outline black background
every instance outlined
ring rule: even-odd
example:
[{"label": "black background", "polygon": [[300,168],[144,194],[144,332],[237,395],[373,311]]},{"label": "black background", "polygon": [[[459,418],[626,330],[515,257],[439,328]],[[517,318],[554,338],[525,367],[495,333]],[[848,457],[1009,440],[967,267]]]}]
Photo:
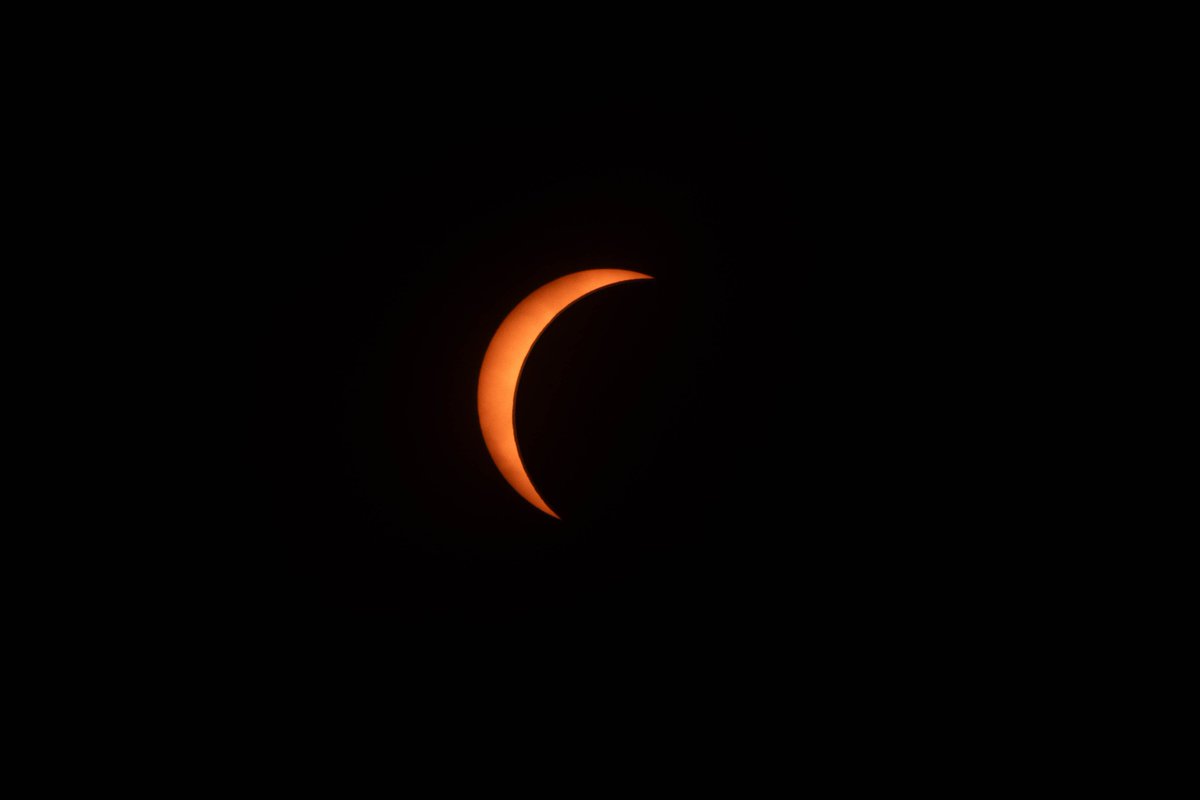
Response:
[{"label": "black background", "polygon": [[[599,68],[594,84],[536,54],[532,81],[502,74],[514,53],[468,63],[456,53],[382,47],[387,65],[340,64],[317,42],[294,40],[316,69],[255,46],[257,69],[230,62],[214,43],[184,76],[135,60],[132,71],[158,80],[122,107],[108,83],[59,141],[64,154],[84,150],[83,191],[48,180],[45,187],[91,215],[92,228],[54,232],[85,247],[82,285],[46,260],[53,298],[80,297],[102,318],[69,348],[98,355],[95,369],[69,387],[59,421],[82,414],[105,440],[41,448],[98,491],[50,498],[45,511],[78,510],[80,521],[39,537],[57,551],[50,576],[17,611],[60,599],[75,619],[98,623],[87,640],[49,624],[44,635],[70,643],[63,686],[112,667],[175,720],[179,696],[234,703],[216,729],[266,740],[246,718],[270,694],[296,718],[312,718],[321,693],[431,741],[457,743],[494,700],[514,704],[489,742],[530,742],[516,730],[538,703],[592,727],[581,697],[616,711],[603,754],[640,731],[662,752],[655,712],[716,741],[745,738],[757,758],[795,754],[792,726],[858,760],[862,736],[930,748],[914,731],[927,720],[977,749],[968,724],[1027,710],[1026,686],[1045,683],[1055,653],[1095,614],[1094,598],[1064,579],[1084,572],[1090,530],[1072,522],[1073,507],[1041,508],[1069,479],[1073,399],[1055,401],[1053,377],[1074,365],[1087,337],[1060,314],[1079,297],[1049,292],[1047,274],[1070,254],[1028,235],[1060,225],[1069,177],[1044,178],[1073,143],[1063,135],[1045,159],[1046,117],[1008,113],[995,84],[932,50],[918,75],[914,40],[897,36],[894,49],[808,49],[808,42],[692,37],[698,57],[663,56],[665,71],[616,77],[617,40],[588,51],[567,31],[559,40]],[[563,520],[540,514],[508,487],[486,454],[474,408],[478,369],[495,327],[523,297],[556,277],[593,266],[642,270],[656,279],[602,290],[568,309],[536,344],[523,375],[515,421],[529,474]],[[565,748],[597,752],[557,720],[539,726]],[[1070,333],[1046,352],[1038,311]],[[449,731],[442,738],[409,713],[424,703]],[[66,561],[82,561],[85,581],[61,580]],[[56,307],[38,323],[50,335],[68,313]],[[952,716],[930,718],[930,698],[943,699]],[[998,698],[1002,714],[980,713],[979,698]],[[111,325],[131,334],[117,346],[102,337]],[[132,381],[118,371],[124,352],[134,353]],[[125,693],[103,684],[98,693],[124,706]],[[1014,58],[1007,50],[992,65],[1006,75]],[[63,536],[86,540],[75,559]]]},{"label": "black background", "polygon": [[[845,46],[820,26],[705,37],[676,24],[648,44],[662,71],[625,61],[622,38],[585,46],[579,29],[557,29],[553,38],[595,68],[595,81],[465,20],[503,51],[468,60],[460,48],[410,47],[426,33],[414,23],[381,32],[402,39],[344,60],[321,40],[290,37],[280,25],[248,35],[254,63],[242,66],[215,38],[179,72],[132,54],[128,79],[78,68],[89,103],[46,95],[75,116],[46,137],[56,152],[31,160],[46,194],[85,212],[81,229],[55,224],[36,268],[53,287],[32,339],[68,335],[67,355],[97,356],[85,373],[61,359],[38,359],[72,384],[57,396],[41,381],[15,387],[51,407],[38,438],[77,418],[101,436],[41,445],[44,459],[85,486],[46,499],[35,536],[54,551],[48,578],[20,597],[19,618],[59,602],[94,635],[39,623],[44,638],[67,643],[59,684],[113,699],[128,717],[121,680],[149,690],[155,711],[191,726],[178,698],[233,702],[214,730],[267,740],[248,718],[272,694],[294,719],[314,717],[320,694],[451,748],[458,769],[476,770],[457,745],[493,700],[514,704],[488,743],[531,742],[516,731],[540,699],[590,728],[580,697],[615,709],[602,754],[641,731],[664,751],[655,712],[716,741],[746,739],[756,759],[796,755],[792,726],[863,764],[861,738],[931,747],[915,730],[929,721],[976,749],[968,724],[1026,712],[1026,685],[1074,686],[1053,653],[1097,615],[1094,596],[1068,580],[1087,572],[1093,530],[1072,520],[1070,438],[1091,398],[1055,397],[1055,384],[1089,349],[1087,334],[1062,312],[1087,301],[1048,280],[1076,243],[1035,241],[1063,224],[1072,176],[1057,165],[1078,143],[1005,82],[1021,52],[985,53],[986,72],[882,26],[893,47]],[[566,310],[535,346],[523,375],[515,422],[529,474],[563,520],[540,514],[508,487],[486,454],[474,408],[478,369],[495,327],[523,297],[556,277],[593,266],[642,270],[656,279],[602,290]],[[539,727],[568,749],[598,752],[554,720]],[[424,702],[448,730],[443,737],[408,713]],[[1045,89],[1045,107],[1059,107],[1079,75]],[[99,316],[76,336],[67,299]],[[57,247],[81,245],[78,282]],[[303,58],[272,53],[265,40],[292,42]],[[696,54],[670,54],[664,41],[688,40]],[[930,698],[943,699],[953,715],[930,719]],[[1043,337],[1038,313],[1068,336]],[[1001,714],[980,711],[979,698],[998,698]],[[524,54],[530,75],[505,74]],[[973,30],[952,38],[971,51]]]},{"label": "black background", "polygon": [[[971,225],[971,209],[958,205],[956,170],[933,169],[927,142],[879,132],[889,114],[849,114],[840,102],[810,98],[798,103],[613,101],[528,112],[500,103],[394,109],[378,116],[336,116],[328,108],[273,110],[205,162],[203,273],[217,299],[209,330],[223,355],[216,395],[220,447],[202,467],[213,487],[197,540],[216,566],[199,604],[207,616],[251,630],[322,620],[408,631],[537,630],[559,636],[599,630],[651,640],[670,633],[754,638],[787,649],[790,636],[860,637],[865,630],[911,642],[914,625],[960,624],[945,598],[979,574],[945,567],[957,507],[971,478],[958,471],[964,386],[956,371],[969,357],[948,318],[972,313],[961,295],[948,307],[945,269]],[[575,304],[553,323],[531,352],[518,394],[517,433],[530,476],[562,521],[547,517],[516,495],[491,463],[478,428],[474,392],[483,353],[500,320],[528,293],[562,274],[595,267],[632,268],[656,279],[607,288]]]}]

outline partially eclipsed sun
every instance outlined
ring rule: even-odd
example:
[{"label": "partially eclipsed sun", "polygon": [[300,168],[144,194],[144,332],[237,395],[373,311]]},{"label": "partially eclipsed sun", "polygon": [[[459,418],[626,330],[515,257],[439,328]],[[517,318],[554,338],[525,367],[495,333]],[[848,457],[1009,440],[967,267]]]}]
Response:
[{"label": "partially eclipsed sun", "polygon": [[516,306],[503,321],[491,341],[483,360],[478,387],[478,411],[484,440],[493,460],[508,483],[526,500],[549,515],[559,518],[537,492],[524,468],[517,445],[514,424],[515,397],[522,368],[533,345],[544,329],[567,307],[579,299],[601,288],[620,282],[651,279],[652,276],[626,270],[598,269],[574,273],[552,281],[531,294]]}]

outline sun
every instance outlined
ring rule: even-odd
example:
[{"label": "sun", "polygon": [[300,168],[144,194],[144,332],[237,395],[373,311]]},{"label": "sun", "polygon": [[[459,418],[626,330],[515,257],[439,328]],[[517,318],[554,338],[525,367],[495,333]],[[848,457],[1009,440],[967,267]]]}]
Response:
[{"label": "sun", "polygon": [[540,496],[526,472],[517,445],[514,422],[515,398],[523,365],[537,339],[551,322],[566,308],[581,298],[597,290],[616,283],[652,279],[649,275],[620,269],[593,269],[569,274],[544,285],[523,300],[508,314],[495,333],[484,356],[478,384],[478,414],[485,443],[493,460],[503,476],[520,495],[537,508],[555,518],[560,518]]}]

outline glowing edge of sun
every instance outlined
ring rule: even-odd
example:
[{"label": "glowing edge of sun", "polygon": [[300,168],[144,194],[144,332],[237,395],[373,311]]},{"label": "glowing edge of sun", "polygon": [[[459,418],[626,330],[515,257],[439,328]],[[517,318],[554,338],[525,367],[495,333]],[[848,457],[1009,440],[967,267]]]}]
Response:
[{"label": "glowing edge of sun", "polygon": [[521,373],[528,355],[539,336],[560,313],[577,300],[601,288],[623,282],[652,279],[649,275],[626,270],[610,269],[593,269],[566,275],[539,288],[519,303],[505,318],[494,335],[483,359],[478,386],[478,412],[484,440],[491,457],[507,482],[528,502],[556,519],[561,519],[538,494],[524,467],[517,444],[515,430],[515,400]]}]

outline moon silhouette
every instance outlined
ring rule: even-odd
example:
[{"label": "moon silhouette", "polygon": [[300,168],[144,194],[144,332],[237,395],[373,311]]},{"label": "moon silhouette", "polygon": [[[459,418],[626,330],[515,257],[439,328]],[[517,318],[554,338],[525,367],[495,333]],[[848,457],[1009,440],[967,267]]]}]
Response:
[{"label": "moon silhouette", "polygon": [[478,410],[481,428],[488,451],[504,478],[527,501],[550,516],[560,518],[539,495],[525,469],[518,449],[515,432],[515,399],[521,372],[527,356],[541,333],[569,305],[598,289],[621,282],[652,279],[649,275],[619,269],[593,269],[566,275],[539,288],[518,304],[502,322],[492,339],[483,359],[478,386]]}]

